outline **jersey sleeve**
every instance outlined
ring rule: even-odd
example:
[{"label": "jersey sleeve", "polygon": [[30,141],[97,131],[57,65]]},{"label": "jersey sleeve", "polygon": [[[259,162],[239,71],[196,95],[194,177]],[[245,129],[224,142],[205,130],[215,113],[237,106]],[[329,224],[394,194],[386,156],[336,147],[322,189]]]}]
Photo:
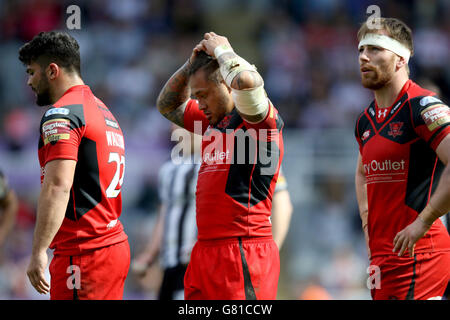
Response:
[{"label": "jersey sleeve", "polygon": [[363,145],[360,132],[360,123],[361,117],[362,117],[364,112],[359,115],[357,120],[355,124],[354,132],[355,138],[359,146],[359,147],[360,153]]},{"label": "jersey sleeve", "polygon": [[265,118],[261,121],[257,123],[252,123],[247,121],[243,118],[242,118],[248,128],[261,129],[276,129],[278,128],[280,132],[281,130],[284,125],[283,121],[280,116],[277,109],[274,106],[270,101],[271,100],[267,100],[269,104],[269,109]]},{"label": "jersey sleeve", "polygon": [[185,129],[191,132],[202,135],[205,132],[209,125],[209,121],[201,110],[199,109],[198,100],[190,99],[187,103],[184,113],[184,125]]},{"label": "jersey sleeve", "polygon": [[450,133],[450,108],[435,96],[423,96],[411,100],[412,115],[415,131],[418,136],[427,142],[430,147],[435,151],[439,144],[446,135]]},{"label": "jersey sleeve", "polygon": [[49,108],[42,118],[40,126],[41,144],[42,144],[44,159],[44,165],[51,160],[60,159],[66,159],[78,161],[78,150],[86,125],[84,115],[83,107],[80,103],[79,105],[71,105],[59,107],[53,107]]},{"label": "jersey sleeve", "polygon": [[269,100],[269,109],[265,119],[258,123],[252,123],[248,122],[243,118],[242,118],[244,122],[246,127],[254,129],[258,132],[258,139],[260,140],[269,142],[274,141],[278,141],[282,130],[284,126],[284,122],[281,116],[271,102]]}]

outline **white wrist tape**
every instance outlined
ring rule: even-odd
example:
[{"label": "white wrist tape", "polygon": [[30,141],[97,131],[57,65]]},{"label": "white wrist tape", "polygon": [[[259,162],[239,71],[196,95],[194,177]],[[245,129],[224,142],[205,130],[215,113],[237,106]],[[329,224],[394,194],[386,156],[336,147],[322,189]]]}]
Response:
[{"label": "white wrist tape", "polygon": [[404,58],[408,62],[411,55],[411,51],[408,48],[398,41],[392,38],[385,35],[378,34],[372,33],[368,33],[361,40],[358,45],[358,49],[364,45],[369,45],[378,46],[391,51],[396,54]]},{"label": "white wrist tape", "polygon": [[243,114],[248,115],[255,115],[263,113],[267,111],[269,104],[267,96],[263,85],[249,90],[242,90],[232,89],[232,94],[233,100],[237,109]]},{"label": "white wrist tape", "polygon": [[[232,58],[227,60],[220,65],[220,72],[226,84],[230,87],[233,80],[236,75],[243,71],[256,71],[256,67],[245,60],[237,55]],[[214,53],[217,60],[221,55],[230,52],[234,52],[230,46],[222,45],[215,48]]]},{"label": "white wrist tape", "polygon": [[214,50],[214,54],[216,59],[217,59],[223,54],[229,52],[234,52],[232,48],[227,45],[224,44],[224,45],[217,46]]}]

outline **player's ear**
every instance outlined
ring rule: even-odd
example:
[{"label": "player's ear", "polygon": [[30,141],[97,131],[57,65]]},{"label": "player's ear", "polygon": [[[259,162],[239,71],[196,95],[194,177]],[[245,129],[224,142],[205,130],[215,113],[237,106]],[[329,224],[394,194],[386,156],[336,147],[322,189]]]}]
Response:
[{"label": "player's ear", "polygon": [[400,56],[397,56],[396,65],[396,69],[398,70],[405,66],[406,64],[407,66],[407,62],[405,58]]},{"label": "player's ear", "polygon": [[53,80],[57,78],[60,74],[61,71],[59,67],[56,63],[50,63],[46,70],[46,73],[49,80]]}]

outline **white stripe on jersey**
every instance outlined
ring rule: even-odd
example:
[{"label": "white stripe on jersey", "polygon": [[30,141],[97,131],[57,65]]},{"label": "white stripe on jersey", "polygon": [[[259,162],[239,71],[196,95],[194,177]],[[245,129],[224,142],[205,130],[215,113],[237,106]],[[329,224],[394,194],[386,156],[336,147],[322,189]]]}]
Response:
[{"label": "white stripe on jersey", "polygon": [[193,246],[197,238],[197,232],[195,212],[195,194],[197,181],[197,177],[200,164],[196,163],[190,163],[175,165],[172,161],[168,161],[162,167],[159,174],[159,193],[161,203],[166,210],[164,213],[164,228],[163,241],[161,251],[161,263],[164,268],[174,267],[179,264],[187,264],[190,259],[190,254]]}]

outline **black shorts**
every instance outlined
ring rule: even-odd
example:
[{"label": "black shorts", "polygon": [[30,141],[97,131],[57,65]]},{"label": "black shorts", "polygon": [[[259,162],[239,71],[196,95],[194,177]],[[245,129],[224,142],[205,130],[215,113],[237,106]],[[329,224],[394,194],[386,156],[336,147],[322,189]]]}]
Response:
[{"label": "black shorts", "polygon": [[177,300],[184,299],[184,278],[187,267],[187,265],[177,265],[177,266],[165,269],[162,283],[159,292],[159,300]]}]

